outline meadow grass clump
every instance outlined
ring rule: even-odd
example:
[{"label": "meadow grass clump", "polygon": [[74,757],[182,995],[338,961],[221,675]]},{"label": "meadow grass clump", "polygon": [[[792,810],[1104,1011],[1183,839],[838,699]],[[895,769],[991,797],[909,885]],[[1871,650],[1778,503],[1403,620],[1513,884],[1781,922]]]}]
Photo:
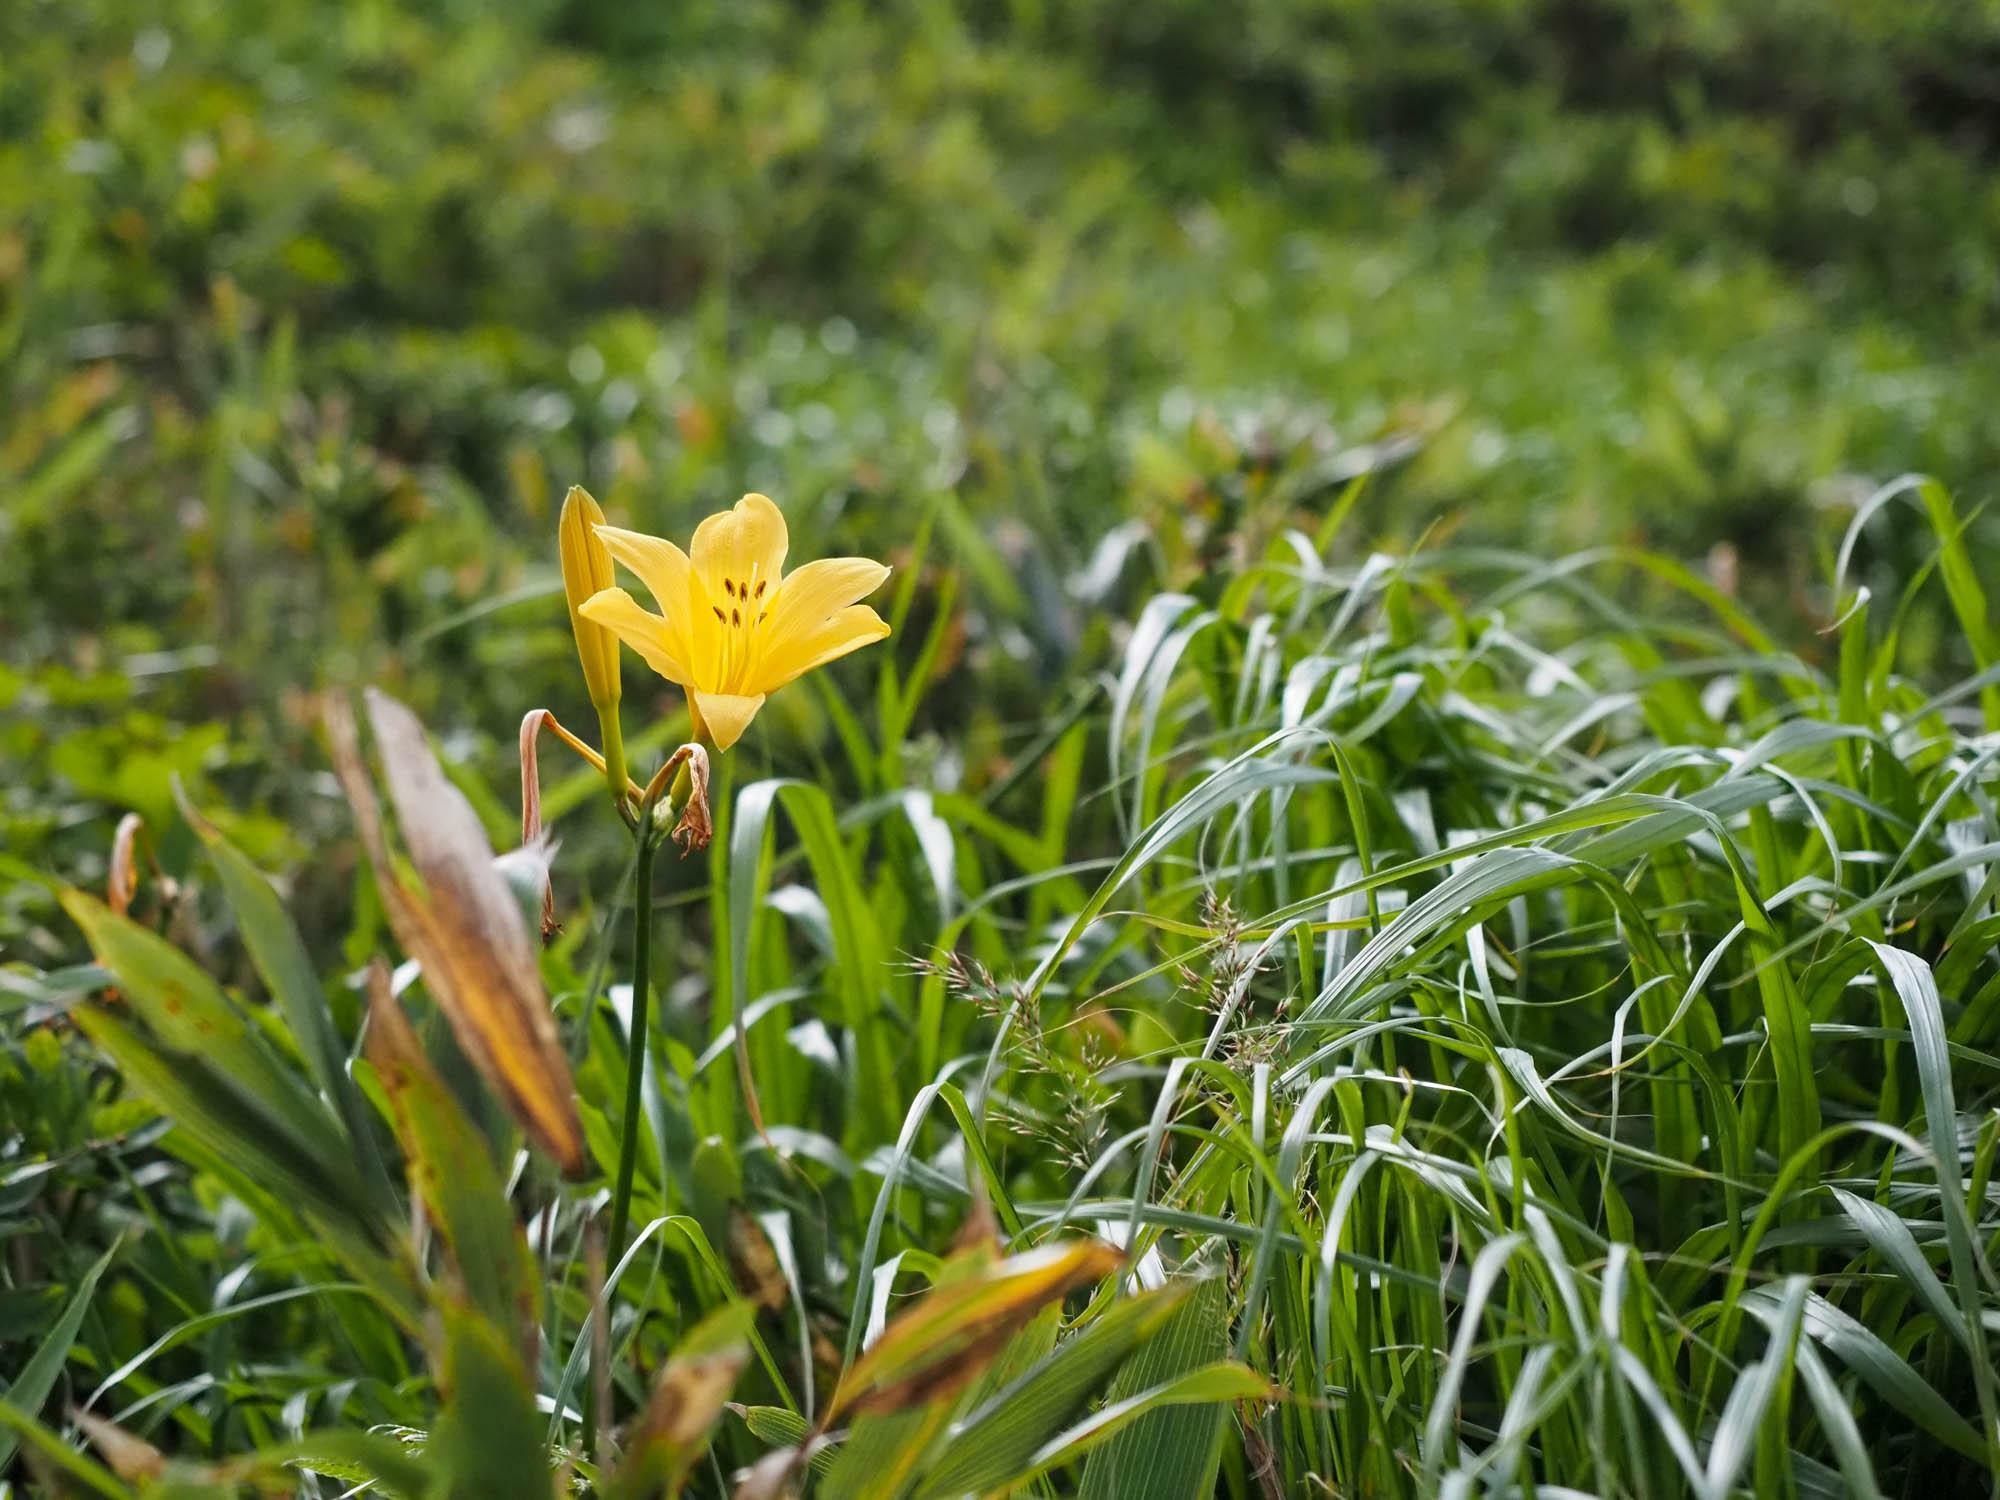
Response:
[{"label": "meadow grass clump", "polygon": [[[566,926],[538,962],[571,1065],[587,1159],[561,1179],[497,1109],[423,995],[373,966],[362,1046],[251,867],[199,816],[223,903],[183,890],[180,926],[66,897],[107,971],[18,976],[33,1021],[67,1010],[118,1068],[92,1096],[108,1168],[73,1212],[70,1254],[107,1243],[0,1413],[42,1469],[85,1473],[99,1491],[262,1482],[468,1497],[549,1469],[601,1494],[1077,1495],[1984,1495],[1995,1486],[2000,979],[1995,763],[2000,671],[1963,525],[1936,486],[1908,483],[1861,510],[1840,551],[1834,626],[1816,637],[1774,638],[1715,586],[1663,557],[1615,548],[1554,561],[1455,546],[1356,557],[1295,531],[1138,608],[1106,673],[1054,706],[982,793],[912,772],[904,740],[946,641],[896,588],[872,706],[826,691],[841,752],[812,782],[718,769],[706,899],[671,898],[650,974],[662,1001],[639,1091],[627,1096],[629,992],[607,986],[631,913],[585,904],[557,866]],[[1856,584],[1875,530],[1927,526],[1932,560],[1892,604]],[[405,713],[371,703],[386,775],[444,784]],[[1958,630],[1934,668],[1911,676],[1901,633],[1925,601]],[[354,747],[335,745],[381,881],[393,878]],[[613,1167],[632,1172],[630,1246],[602,1240]],[[238,980],[225,906],[261,984],[215,986],[174,944]],[[151,1317],[95,1290],[103,1276],[172,1293]],[[186,1004],[228,1044],[189,1053]],[[351,948],[386,946],[363,898]],[[64,1076],[45,1058],[11,1097]]]},{"label": "meadow grass clump", "polygon": [[[1979,483],[2000,461],[2000,196],[1991,192],[2000,7],[1807,0],[794,4],[310,5],[0,4],[0,1495],[774,1496],[1944,1496],[2000,1492],[1996,1302],[2000,649],[1989,606],[1996,516],[1896,473],[1919,467]],[[778,497],[792,561],[847,557],[861,615],[763,620],[773,547],[722,570],[705,620],[661,545],[749,489]]]}]

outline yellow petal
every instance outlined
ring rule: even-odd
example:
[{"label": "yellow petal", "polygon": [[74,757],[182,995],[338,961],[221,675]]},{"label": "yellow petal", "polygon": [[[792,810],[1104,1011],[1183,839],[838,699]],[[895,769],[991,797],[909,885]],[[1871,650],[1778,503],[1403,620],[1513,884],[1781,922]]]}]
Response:
[{"label": "yellow petal", "polygon": [[718,602],[724,597],[719,592],[712,599],[700,573],[691,569],[689,577],[690,612],[686,627],[686,662],[710,688],[722,688],[728,635],[727,615]]},{"label": "yellow petal", "polygon": [[614,584],[611,556],[604,541],[593,532],[603,520],[603,512],[587,491],[573,485],[564,502],[559,523],[559,553],[568,609],[590,700],[600,711],[616,703],[620,696],[617,641],[603,629],[580,619],[580,606],[595,593]]},{"label": "yellow petal", "polygon": [[687,665],[673,652],[673,633],[665,620],[646,611],[622,588],[611,588],[595,594],[582,605],[580,611],[583,617],[610,630],[642,657],[653,670],[670,681],[684,686],[692,680]]},{"label": "yellow petal", "polygon": [[766,645],[758,669],[756,685],[767,694],[804,673],[866,645],[887,637],[891,629],[870,606],[856,604],[839,611],[805,632],[774,638]]},{"label": "yellow petal", "polygon": [[889,568],[870,559],[851,557],[812,561],[785,578],[769,617],[760,627],[772,641],[811,632],[836,612],[875,591],[889,577]]},{"label": "yellow petal", "polygon": [[767,496],[754,493],[745,495],[731,510],[707,517],[695,530],[690,550],[693,569],[706,589],[710,603],[728,610],[732,604],[745,608],[779,585],[788,545],[788,533],[781,511]]},{"label": "yellow petal", "polygon": [[670,541],[633,531],[601,525],[594,529],[611,556],[635,573],[654,598],[669,625],[679,637],[674,643],[677,655],[685,656],[686,622],[692,606],[691,582],[692,568],[688,555]]},{"label": "yellow petal", "polygon": [[738,740],[765,701],[765,694],[745,695],[710,693],[690,688],[689,693],[690,704],[718,750],[726,751]]}]

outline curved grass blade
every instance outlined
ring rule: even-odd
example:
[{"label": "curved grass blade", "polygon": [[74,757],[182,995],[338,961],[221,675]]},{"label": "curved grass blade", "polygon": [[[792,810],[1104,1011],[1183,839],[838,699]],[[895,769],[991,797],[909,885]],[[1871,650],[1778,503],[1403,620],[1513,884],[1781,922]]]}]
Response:
[{"label": "curved grass blade", "polygon": [[[4,1391],[6,1402],[25,1418],[35,1419],[49,1398],[74,1345],[100,1279],[120,1251],[120,1245],[114,1244],[83,1274],[60,1316]],[[20,1442],[15,1430],[0,1431],[0,1473],[6,1472]]]}]

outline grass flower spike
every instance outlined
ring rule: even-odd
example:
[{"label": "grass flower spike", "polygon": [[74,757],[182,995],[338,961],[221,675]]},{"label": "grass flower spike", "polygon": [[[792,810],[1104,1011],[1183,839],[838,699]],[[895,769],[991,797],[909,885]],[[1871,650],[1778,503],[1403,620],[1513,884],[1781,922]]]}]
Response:
[{"label": "grass flower spike", "polygon": [[737,741],[770,694],[804,673],[887,636],[891,629],[871,607],[857,602],[882,585],[889,567],[864,557],[817,560],[785,575],[788,533],[781,511],[768,497],[753,493],[697,526],[688,553],[664,539],[602,525],[594,528],[611,555],[640,578],[661,608],[658,616],[646,610],[621,588],[605,588],[582,603],[580,617],[612,632],[658,673],[686,690],[697,736],[725,751]]}]

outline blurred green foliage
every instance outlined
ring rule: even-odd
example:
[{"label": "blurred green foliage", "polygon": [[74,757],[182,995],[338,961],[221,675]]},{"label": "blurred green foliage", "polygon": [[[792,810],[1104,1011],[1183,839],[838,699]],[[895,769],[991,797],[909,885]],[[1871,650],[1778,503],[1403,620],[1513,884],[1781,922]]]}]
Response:
[{"label": "blurred green foliage", "polygon": [[[899,630],[880,668],[848,664],[777,699],[727,774],[803,774],[880,836],[914,891],[879,877],[898,958],[932,938],[916,835],[881,813],[891,795],[933,796],[992,858],[966,890],[1121,847],[1118,798],[1064,695],[1119,661],[1117,620],[1161,587],[1211,602],[1291,524],[1315,535],[1350,478],[1371,476],[1340,539],[1343,566],[1426,537],[1544,554],[1632,541],[1699,558],[1830,673],[1828,555],[1859,496],[1910,468],[1950,477],[1984,559],[2000,310],[2000,12],[1979,0],[1241,0],[904,0],[305,4],[298,0],[17,0],[0,8],[0,1013],[44,1015],[101,984],[34,869],[99,889],[118,816],[144,816],[142,918],[251,991],[173,796],[177,781],[283,889],[322,973],[355,970],[386,941],[316,737],[313,691],[376,682],[417,705],[500,844],[508,842],[515,724],[534,705],[588,723],[554,568],[555,505],[569,482],[587,482],[621,523],[674,535],[751,487],[783,501],[800,554],[864,550],[900,564]],[[90,1307],[84,1347],[126,1359],[250,1285],[322,1268],[204,1172],[162,1155],[163,1127],[77,1038],[37,1022],[0,1050],[0,1206],[21,1271],[0,1296],[0,1344],[25,1337],[126,1226],[149,1223]],[[137,1394],[213,1453],[333,1417],[407,1419],[409,1360],[279,1302],[212,1325]],[[594,790],[548,775],[569,931],[547,958],[574,1002],[609,958],[621,840],[606,818],[561,818]],[[1876,525],[1851,569],[1930,682],[1984,665],[1930,589],[1893,602],[1941,543],[1917,524]],[[662,1029],[680,1082],[701,1073],[713,939],[689,875],[668,871]],[[704,1215],[719,1242],[746,1184],[727,1154],[676,1136],[649,1191]],[[771,1034],[757,1039],[774,1118],[812,1117],[826,1089]],[[1076,1162],[1101,1145],[1093,1058],[1065,1036],[1036,1065],[1076,1081]],[[578,1083],[602,1136],[622,1044],[595,1010]],[[678,699],[632,670],[627,722],[671,734]],[[1068,874],[1025,898],[1029,933],[1066,909]],[[310,1371],[294,1388],[240,1369],[276,1348]],[[748,1196],[767,1203],[789,1181],[753,1157]],[[341,1033],[358,1029],[355,991],[328,985]],[[756,977],[790,982],[782,943]],[[942,989],[898,969],[893,994]],[[826,1226],[816,1191],[795,1221]]]},{"label": "blurred green foliage", "polygon": [[[23,1],[0,12],[0,822],[11,854],[93,880],[118,809],[166,829],[171,776],[217,782],[253,855],[284,865],[326,824],[302,696],[330,680],[385,682],[485,757],[529,703],[582,716],[550,570],[554,502],[569,481],[589,482],[625,523],[671,531],[751,487],[780,496],[804,546],[893,552],[932,508],[971,575],[962,652],[982,691],[929,699],[918,730],[946,721],[989,754],[1056,664],[1090,656],[1090,627],[1063,587],[1124,517],[1202,550],[1261,510],[1256,535],[1348,473],[1395,460],[1360,511],[1371,540],[1408,543],[1433,526],[1544,548],[1638,539],[1685,553],[1726,542],[1753,587],[1812,617],[1830,508],[1909,467],[1953,476],[1971,497],[1994,458],[1995,128],[1980,82],[2000,49],[2000,23],[1985,6],[1522,0],[827,4],[298,5]],[[31,884],[0,895],[0,939],[47,948],[47,899]]]},{"label": "blurred green foliage", "polygon": [[[947,723],[988,756],[1058,664],[1092,658],[1092,624],[1065,588],[1122,518],[1139,517],[1183,565],[1217,561],[1200,536],[1261,535],[1350,473],[1387,464],[1358,515],[1372,542],[1408,543],[1433,528],[1542,548],[1636,539],[1685,553],[1726,544],[1725,571],[1812,619],[1830,528],[1872,483],[1912,467],[1953,476],[1972,500],[1995,455],[1996,127],[1982,81],[2000,50],[2000,23],[1986,6],[1517,0],[829,4],[297,5],[23,1],[0,17],[0,826],[14,855],[92,880],[117,809],[166,827],[171,778],[217,782],[253,855],[284,865],[325,825],[326,789],[291,769],[313,755],[303,695],[328,682],[379,681],[407,695],[475,761],[505,747],[512,716],[534,702],[581,714],[550,571],[554,498],[587,481],[621,521],[665,532],[753,487],[781,497],[804,546],[894,552],[931,513],[969,575],[961,655],[981,690],[934,696],[915,729]],[[31,885],[0,897],[0,939],[47,947],[47,900]]]}]

